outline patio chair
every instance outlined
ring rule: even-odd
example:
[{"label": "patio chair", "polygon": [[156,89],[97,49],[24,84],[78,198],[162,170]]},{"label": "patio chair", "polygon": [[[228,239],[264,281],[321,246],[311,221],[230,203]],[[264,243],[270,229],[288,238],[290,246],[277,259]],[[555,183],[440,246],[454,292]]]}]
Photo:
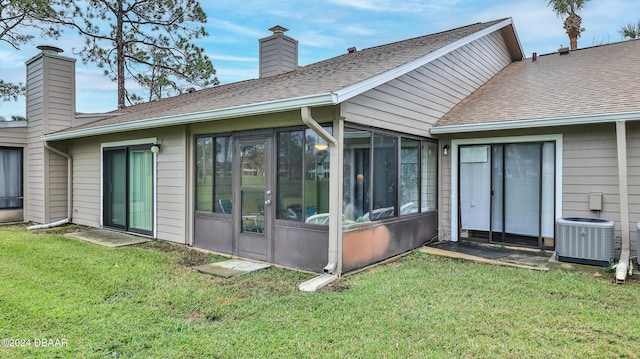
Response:
[{"label": "patio chair", "polygon": [[219,199],[220,210],[225,214],[231,214],[232,212],[232,201],[229,199]]},{"label": "patio chair", "polygon": [[320,224],[328,224],[329,218],[330,217],[329,213],[319,213],[321,214],[316,214],[308,217],[306,221],[306,223]]}]

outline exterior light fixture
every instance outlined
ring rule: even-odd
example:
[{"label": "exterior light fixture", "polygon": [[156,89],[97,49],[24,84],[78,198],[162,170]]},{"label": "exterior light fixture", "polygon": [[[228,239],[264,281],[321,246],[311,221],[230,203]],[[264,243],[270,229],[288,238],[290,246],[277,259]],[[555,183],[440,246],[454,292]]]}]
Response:
[{"label": "exterior light fixture", "polygon": [[315,144],[314,147],[317,150],[322,151],[327,149],[329,145],[323,144],[317,143],[319,144]]},{"label": "exterior light fixture", "polygon": [[155,144],[151,146],[150,149],[153,154],[158,154],[160,151],[160,145],[156,144]]},{"label": "exterior light fixture", "polygon": [[448,155],[449,147],[449,145],[444,145],[443,148],[443,155],[446,156]]}]

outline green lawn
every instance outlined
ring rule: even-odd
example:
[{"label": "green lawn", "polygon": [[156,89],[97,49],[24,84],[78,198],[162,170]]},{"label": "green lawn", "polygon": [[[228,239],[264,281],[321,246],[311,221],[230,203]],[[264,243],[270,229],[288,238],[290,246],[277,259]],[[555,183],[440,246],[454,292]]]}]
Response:
[{"label": "green lawn", "polygon": [[[201,274],[191,269],[192,265],[214,261],[221,258],[159,241],[133,247],[110,249],[59,236],[60,231],[27,232],[14,227],[0,227],[0,339],[0,358],[42,357],[115,358],[311,358],[324,357],[349,358],[635,358],[640,356],[640,287],[636,281],[616,286],[610,278],[556,271],[547,273],[482,265],[442,258],[416,252],[401,259],[343,279],[318,293],[301,293],[296,286],[312,276],[275,267],[230,279],[222,279]],[[30,347],[14,348],[5,339],[31,340]],[[66,346],[54,347],[41,345],[55,343]]]}]

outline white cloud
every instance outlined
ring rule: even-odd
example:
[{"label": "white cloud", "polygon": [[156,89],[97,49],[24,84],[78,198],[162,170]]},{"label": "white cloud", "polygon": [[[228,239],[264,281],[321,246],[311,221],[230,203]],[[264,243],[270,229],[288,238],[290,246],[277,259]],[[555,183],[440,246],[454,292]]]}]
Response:
[{"label": "white cloud", "polygon": [[240,36],[245,37],[255,38],[264,37],[265,35],[264,31],[259,31],[253,28],[237,24],[229,21],[213,18],[209,18],[207,22],[207,26],[210,30],[209,32],[215,37],[215,31],[210,31],[213,30],[222,30],[226,32],[230,32],[232,34],[236,37]]},{"label": "white cloud", "polygon": [[461,1],[455,0],[431,1],[409,0],[411,1],[382,0],[329,0],[331,3],[342,6],[351,7],[356,9],[380,12],[405,13],[412,13],[429,11],[432,12],[443,11],[448,9],[450,10],[457,5]]},{"label": "white cloud", "polygon": [[239,56],[227,55],[216,54],[212,55],[209,55],[210,59],[220,61],[242,62],[256,62],[257,64],[258,60],[257,57],[247,57]]}]

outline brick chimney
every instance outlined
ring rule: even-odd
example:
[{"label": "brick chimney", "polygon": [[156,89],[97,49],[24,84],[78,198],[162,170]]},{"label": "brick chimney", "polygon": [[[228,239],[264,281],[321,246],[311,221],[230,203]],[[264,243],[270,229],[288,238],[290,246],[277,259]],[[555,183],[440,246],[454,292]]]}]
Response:
[{"label": "brick chimney", "polygon": [[298,41],[284,34],[288,29],[278,25],[268,29],[274,33],[270,36],[259,40],[259,77],[262,78],[273,76],[296,70],[298,67]]}]

